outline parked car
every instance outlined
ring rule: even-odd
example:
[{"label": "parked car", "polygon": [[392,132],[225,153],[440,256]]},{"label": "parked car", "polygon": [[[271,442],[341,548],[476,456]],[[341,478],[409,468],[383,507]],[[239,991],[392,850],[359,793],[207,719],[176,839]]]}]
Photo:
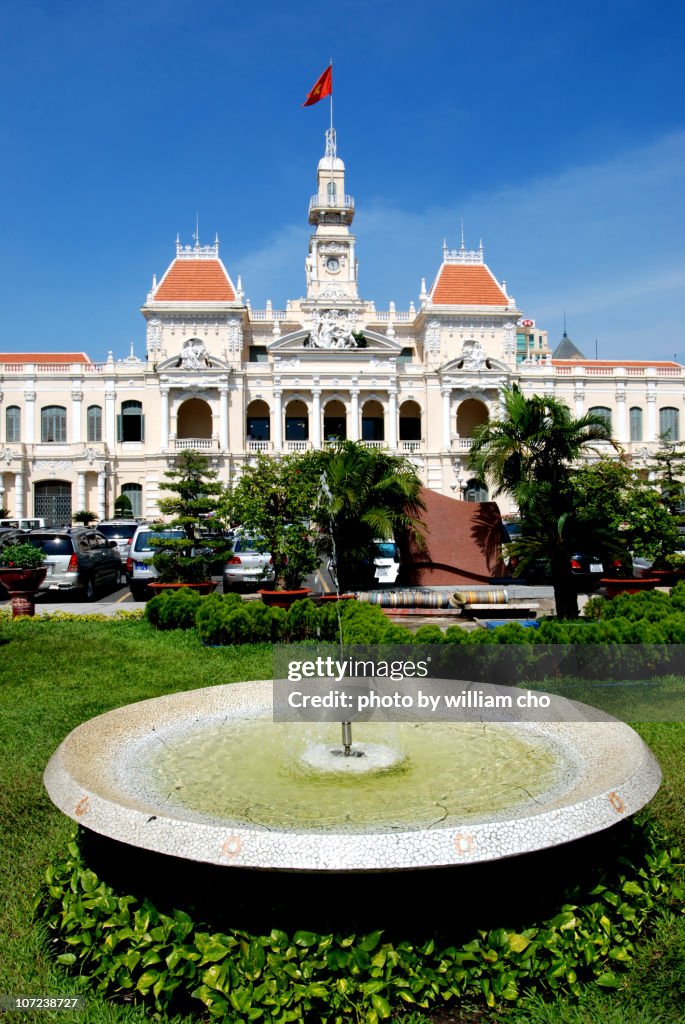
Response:
[{"label": "parked car", "polygon": [[273,582],[274,578],[271,556],[266,549],[266,543],[264,539],[236,529],[232,537],[233,555],[223,566],[223,592],[227,593],[233,589],[242,587],[253,588]]},{"label": "parked car", "polygon": [[[596,552],[574,552],[571,561],[571,572],[579,591],[598,589],[602,578],[621,575],[621,562],[615,559],[609,559]],[[549,585],[551,581],[550,566],[546,559],[540,558],[532,561],[521,573],[520,582],[535,585]],[[521,521],[503,521],[503,542],[505,554],[505,564],[509,575],[514,576],[518,563],[517,557],[506,553],[506,545],[521,538]]]},{"label": "parked car", "polygon": [[0,519],[0,528],[11,528],[26,531],[45,527],[45,522],[44,518],[21,518]]},{"label": "parked car", "polygon": [[[388,586],[396,583],[400,569],[400,559],[399,548],[394,540],[386,541],[376,537],[372,543],[368,558],[360,565],[359,576],[355,584],[362,587]],[[337,565],[332,558],[328,565],[328,570],[335,585],[338,585]]]},{"label": "parked car", "polygon": [[185,538],[185,532],[179,529],[155,530],[148,524],[138,524],[137,528],[131,541],[128,557],[126,561],[126,577],[132,595],[135,601],[144,601],[149,595],[148,584],[158,579],[158,572],[152,563],[152,559],[155,553],[164,548],[150,543],[152,538],[165,538],[174,539]]},{"label": "parked car", "polygon": [[117,586],[121,579],[122,565],[116,542],[110,541],[94,528],[69,528],[40,529],[28,532],[23,540],[44,552],[47,575],[40,587],[40,591],[56,591],[81,592],[86,601],[94,600],[98,591]]},{"label": "parked car", "polygon": [[132,540],[136,530],[141,524],[141,520],[121,518],[122,519],[115,519],[103,520],[97,524],[96,529],[110,540],[116,541],[120,556],[123,564],[125,564],[128,557]]},{"label": "parked car", "polygon": [[374,569],[374,581],[380,585],[389,585],[396,583],[400,569],[400,555],[398,545],[393,541],[385,541],[378,539],[373,541],[372,554]]}]

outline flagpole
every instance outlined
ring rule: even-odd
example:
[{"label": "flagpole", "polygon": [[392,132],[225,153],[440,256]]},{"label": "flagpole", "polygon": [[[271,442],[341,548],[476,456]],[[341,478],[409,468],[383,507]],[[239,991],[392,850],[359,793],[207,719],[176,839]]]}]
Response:
[{"label": "flagpole", "polygon": [[[331,135],[334,139],[333,116],[333,92],[331,86],[330,99],[330,123]],[[329,62],[331,69],[332,69],[333,62],[331,57]],[[331,71],[332,76],[332,70]]]}]

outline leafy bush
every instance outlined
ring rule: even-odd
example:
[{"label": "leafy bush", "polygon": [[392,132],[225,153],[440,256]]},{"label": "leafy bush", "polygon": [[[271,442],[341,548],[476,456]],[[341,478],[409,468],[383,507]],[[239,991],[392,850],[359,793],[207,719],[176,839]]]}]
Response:
[{"label": "leafy bush", "polygon": [[184,588],[177,591],[167,591],[151,599],[147,604],[145,610],[145,617],[152,625],[161,630],[178,629],[193,629],[196,624],[196,617],[201,597],[195,590]]},{"label": "leafy bush", "polygon": [[287,611],[287,631],[292,643],[310,639],[316,639],[320,638],[321,617],[318,609],[310,599],[302,599],[294,602]]},{"label": "leafy bush", "polygon": [[[342,605],[340,617],[344,640],[348,644],[382,643],[389,626],[389,621],[379,606],[362,602],[350,601],[344,601]],[[336,639],[339,639],[339,627],[336,631]]]},{"label": "leafy bush", "polygon": [[43,551],[39,548],[34,547],[28,543],[19,543],[17,544],[7,545],[2,551],[0,555],[0,562],[3,567],[18,569],[32,569],[42,567],[46,557]]},{"label": "leafy bush", "polygon": [[632,960],[636,941],[656,908],[682,901],[683,893],[674,863],[680,851],[661,848],[650,829],[636,843],[617,853],[619,869],[603,875],[589,892],[571,891],[569,900],[553,917],[517,932],[504,927],[480,932],[465,945],[438,948],[434,941],[385,943],[381,931],[358,936],[297,931],[291,935],[276,929],[262,936],[235,930],[210,933],[181,909],[162,914],[149,901],[118,894],[87,867],[74,836],[66,855],[48,867],[43,888],[35,902],[58,948],[57,962],[91,979],[99,992],[151,1005],[160,1011],[195,998],[214,1019],[230,1022],[257,1020],[266,1024],[310,1020],[352,1020],[374,1024],[401,1008],[431,1009],[452,1000],[480,998],[490,1007],[501,1001],[513,1002],[529,990],[580,995],[583,983],[592,982],[608,990],[621,987],[620,971]]}]

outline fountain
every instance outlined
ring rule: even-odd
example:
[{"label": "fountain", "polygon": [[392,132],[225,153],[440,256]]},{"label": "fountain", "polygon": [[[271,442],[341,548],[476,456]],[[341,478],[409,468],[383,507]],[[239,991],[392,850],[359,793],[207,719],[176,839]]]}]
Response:
[{"label": "fountain", "polygon": [[341,723],[273,722],[273,683],[261,680],[176,693],[117,709],[80,725],[63,742],[46,767],[45,784],[50,797],[62,811],[88,829],[136,847],[210,864],[277,870],[326,872],[411,869],[488,861],[551,847],[606,829],[634,813],[651,799],[662,780],[658,764],[638,735],[624,723],[576,703],[566,721],[396,722],[387,727],[374,722],[343,724],[342,750],[337,743]]}]

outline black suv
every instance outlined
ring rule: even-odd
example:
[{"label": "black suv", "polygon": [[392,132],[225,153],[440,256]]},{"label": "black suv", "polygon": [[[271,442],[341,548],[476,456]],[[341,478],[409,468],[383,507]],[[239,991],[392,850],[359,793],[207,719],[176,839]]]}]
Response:
[{"label": "black suv", "polygon": [[108,587],[113,588],[121,582],[122,565],[116,541],[110,541],[94,528],[45,528],[28,532],[24,540],[44,552],[47,575],[40,587],[40,592],[57,591],[81,592],[86,601],[95,600],[97,591]]}]

